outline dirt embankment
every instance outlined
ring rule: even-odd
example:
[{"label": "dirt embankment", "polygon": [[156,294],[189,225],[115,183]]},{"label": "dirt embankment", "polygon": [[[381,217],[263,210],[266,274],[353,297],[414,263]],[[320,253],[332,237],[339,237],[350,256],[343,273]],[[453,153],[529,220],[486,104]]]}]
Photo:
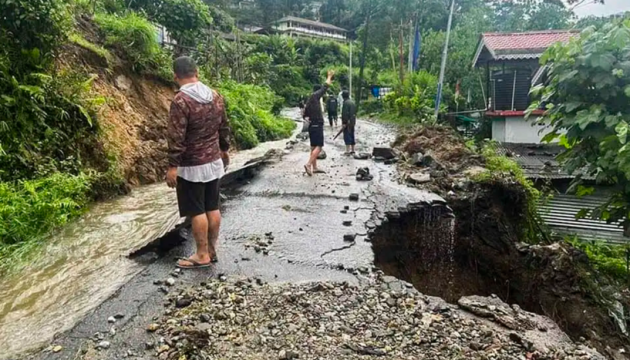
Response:
[{"label": "dirt embankment", "polygon": [[[447,128],[420,130],[412,136],[398,141],[396,145],[406,155],[407,163],[399,167],[402,178],[410,181],[408,173],[431,173],[431,182],[415,185],[444,194],[455,217],[444,216],[443,210],[428,207],[412,209],[396,218],[391,218],[375,231],[372,238],[377,265],[388,274],[411,282],[421,291],[427,294],[441,297],[453,303],[463,296],[476,295],[488,296],[495,294],[508,304],[517,304],[526,310],[552,318],[575,341],[583,341],[613,358],[626,358],[619,349],[630,349],[630,339],[625,335],[627,324],[625,315],[630,307],[630,302],[624,291],[596,273],[584,253],[563,242],[543,245],[528,245],[523,226],[527,213],[527,193],[519,183],[510,180],[509,176],[495,176],[496,180],[479,183],[470,178],[469,173],[481,171],[484,161],[465,146],[462,139]],[[433,158],[425,163],[421,163],[418,151]]]},{"label": "dirt embankment", "polygon": [[[95,77],[92,88],[94,98],[101,98],[104,102],[99,108],[97,120],[102,131],[102,142],[109,156],[113,157],[128,184],[135,185],[154,183],[163,179],[167,164],[166,158],[167,144],[165,139],[169,107],[175,90],[174,85],[152,77],[139,75],[131,70],[132,66],[116,56],[115,52],[110,52],[110,56],[105,57],[89,48],[78,44],[70,44],[65,47],[58,63],[60,68],[84,72]],[[77,19],[81,36],[92,43],[98,45],[103,43],[98,30],[88,18]]]}]

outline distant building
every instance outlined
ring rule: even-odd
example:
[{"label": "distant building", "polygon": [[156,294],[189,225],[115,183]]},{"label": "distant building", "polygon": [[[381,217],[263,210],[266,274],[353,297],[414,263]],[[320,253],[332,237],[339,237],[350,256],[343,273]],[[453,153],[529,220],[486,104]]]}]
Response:
[{"label": "distant building", "polygon": [[[487,101],[486,106],[487,111],[485,115],[492,119],[492,139],[507,143],[538,144],[545,134],[541,126],[535,126],[524,119],[525,111],[530,105],[529,93],[532,86],[539,84],[545,75],[545,67],[541,67],[539,63],[540,57],[549,47],[558,42],[566,42],[573,37],[578,35],[578,31],[543,31],[519,33],[482,33],[473,62],[473,67],[486,68],[486,84],[484,94]],[[542,109],[535,112],[542,115]]]},{"label": "distant building", "polygon": [[288,16],[275,22],[273,28],[276,32],[290,36],[300,36],[321,38],[341,41],[345,41],[347,38],[347,30],[338,27],[333,25],[311,20]]}]

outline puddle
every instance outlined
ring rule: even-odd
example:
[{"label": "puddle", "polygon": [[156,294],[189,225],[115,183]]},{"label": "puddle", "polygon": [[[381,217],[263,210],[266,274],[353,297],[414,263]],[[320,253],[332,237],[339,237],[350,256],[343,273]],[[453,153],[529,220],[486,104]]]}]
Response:
[{"label": "puddle", "polygon": [[[114,200],[94,205],[87,214],[50,236],[45,246],[41,249],[42,255],[19,273],[0,279],[0,360],[46,345],[56,333],[69,329],[87,313],[114,293],[118,288],[141,270],[143,266],[128,258],[129,254],[164,236],[183,220],[178,215],[175,192],[163,184],[156,184],[135,189],[130,195]],[[252,159],[263,156],[271,149],[284,149],[287,139],[263,144],[254,149],[241,152],[232,159],[231,169],[237,169]],[[298,114],[294,109],[283,114],[294,119]]]}]

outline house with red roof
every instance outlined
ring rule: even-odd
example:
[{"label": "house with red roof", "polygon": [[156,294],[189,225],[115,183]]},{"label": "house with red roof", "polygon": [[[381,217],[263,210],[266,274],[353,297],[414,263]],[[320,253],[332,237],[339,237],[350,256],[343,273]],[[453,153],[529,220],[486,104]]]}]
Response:
[{"label": "house with red roof", "polygon": [[[486,72],[485,77],[484,98],[486,102],[486,116],[492,119],[492,138],[503,143],[538,144],[545,134],[543,126],[537,126],[525,120],[525,111],[530,105],[529,93],[532,86],[539,84],[542,80],[546,69],[540,65],[540,57],[552,45],[559,42],[566,42],[580,33],[570,30],[549,30],[520,33],[482,33],[473,61],[473,68],[485,68]],[[542,115],[542,110],[537,111]]]}]

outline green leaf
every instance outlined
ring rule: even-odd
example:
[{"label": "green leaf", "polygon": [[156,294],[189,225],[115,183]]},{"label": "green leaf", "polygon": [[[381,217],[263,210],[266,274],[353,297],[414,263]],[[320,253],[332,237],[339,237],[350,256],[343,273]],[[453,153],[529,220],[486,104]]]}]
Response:
[{"label": "green leaf", "polygon": [[622,121],[614,128],[620,143],[622,144],[626,144],[628,132],[628,124],[624,121]]}]

